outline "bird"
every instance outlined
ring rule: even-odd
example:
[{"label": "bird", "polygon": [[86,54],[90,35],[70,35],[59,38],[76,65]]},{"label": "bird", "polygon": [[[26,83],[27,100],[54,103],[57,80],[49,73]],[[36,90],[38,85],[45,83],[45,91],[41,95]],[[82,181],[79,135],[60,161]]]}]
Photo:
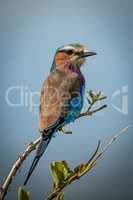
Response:
[{"label": "bird", "polygon": [[82,109],[84,100],[85,86],[85,79],[83,74],[81,68],[85,62],[87,57],[96,55],[96,52],[90,51],[84,45],[77,43],[72,43],[74,44],[69,44],[61,46],[62,47],[57,48],[50,71],[48,77],[44,82],[42,86],[40,98],[39,119],[39,131],[41,134],[41,140],[36,151],[36,154],[25,180],[24,185],[26,185],[34,170],[37,164],[44,153],[46,149],[52,138],[57,131],[63,129],[65,125],[75,121]]}]

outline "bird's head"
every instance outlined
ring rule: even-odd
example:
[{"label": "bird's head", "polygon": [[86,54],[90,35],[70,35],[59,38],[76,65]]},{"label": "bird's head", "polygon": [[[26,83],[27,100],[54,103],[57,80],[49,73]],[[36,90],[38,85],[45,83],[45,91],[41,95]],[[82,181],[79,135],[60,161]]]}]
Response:
[{"label": "bird's head", "polygon": [[74,43],[76,44],[71,44],[62,46],[56,50],[56,52],[54,60],[54,66],[51,67],[57,68],[61,70],[63,70],[67,68],[79,68],[83,65],[86,60],[87,57],[91,56],[96,55],[96,53],[88,50],[86,47],[80,44],[78,44]]}]

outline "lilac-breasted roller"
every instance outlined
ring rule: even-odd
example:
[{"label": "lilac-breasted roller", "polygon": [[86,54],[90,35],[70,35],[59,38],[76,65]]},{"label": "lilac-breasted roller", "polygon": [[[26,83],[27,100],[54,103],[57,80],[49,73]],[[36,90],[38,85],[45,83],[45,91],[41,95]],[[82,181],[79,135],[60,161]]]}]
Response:
[{"label": "lilac-breasted roller", "polygon": [[81,70],[80,70],[86,59],[86,57],[96,55],[96,52],[91,52],[84,46],[80,44],[68,44],[70,45],[65,45],[57,49],[55,55],[53,63],[51,68],[50,73],[47,79],[44,83],[41,91],[40,104],[40,109],[39,130],[41,133],[42,137],[41,141],[36,152],[36,155],[31,166],[28,174],[24,183],[25,186],[29,179],[39,160],[45,151],[54,133],[60,129],[67,124],[74,121],[77,117],[81,111],[83,105],[83,101],[85,85],[85,80]]}]

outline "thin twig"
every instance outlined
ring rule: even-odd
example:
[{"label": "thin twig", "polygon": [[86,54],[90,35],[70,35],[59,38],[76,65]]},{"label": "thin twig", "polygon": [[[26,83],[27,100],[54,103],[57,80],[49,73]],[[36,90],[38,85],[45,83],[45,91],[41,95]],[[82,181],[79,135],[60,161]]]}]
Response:
[{"label": "thin twig", "polygon": [[79,174],[75,174],[71,177],[67,179],[65,183],[64,183],[58,188],[52,192],[50,194],[45,200],[52,200],[56,198],[62,191],[62,190],[73,182],[77,180],[78,179],[79,179],[93,168],[96,164],[96,162],[109,148],[120,136],[120,135],[124,133],[129,129],[130,125],[128,125],[128,126],[122,129],[117,133],[113,136],[113,137],[104,147],[104,149],[103,147],[99,153],[98,151],[100,146],[100,142],[99,141],[98,146],[96,150],[89,161],[86,163],[89,164],[89,168],[88,169],[83,172],[85,173]]},{"label": "thin twig", "polygon": [[107,151],[110,146],[120,137],[120,135],[126,132],[127,132],[131,125],[129,125],[119,131],[118,133],[114,135],[112,139],[106,144],[108,145],[105,145],[101,152],[102,154],[106,151]]},{"label": "thin twig", "polygon": [[26,149],[18,158],[13,165],[8,175],[5,179],[3,184],[0,189],[0,200],[3,200],[8,190],[9,186],[11,183],[13,178],[16,174],[18,170],[29,155],[32,151],[36,149],[36,147],[39,143],[41,139],[41,137],[39,138],[33,142],[28,145]]},{"label": "thin twig", "polygon": [[90,116],[95,113],[100,111],[107,107],[107,105],[105,104],[93,110],[92,109],[95,103],[96,104],[98,102],[99,102],[107,98],[107,97],[102,95],[101,92],[99,92],[96,94],[95,94],[91,91],[87,92],[88,94],[88,99],[87,97],[88,105],[89,105],[86,111],[82,113],[81,112],[77,118],[78,119],[82,117],[89,116]]},{"label": "thin twig", "polygon": [[88,116],[92,116],[91,115],[104,109],[108,106],[106,105],[107,104],[103,105],[100,107],[96,109],[91,111],[92,106],[89,107],[89,109],[86,109],[88,110],[84,112],[79,114],[80,115],[76,118],[78,119],[82,117]]}]

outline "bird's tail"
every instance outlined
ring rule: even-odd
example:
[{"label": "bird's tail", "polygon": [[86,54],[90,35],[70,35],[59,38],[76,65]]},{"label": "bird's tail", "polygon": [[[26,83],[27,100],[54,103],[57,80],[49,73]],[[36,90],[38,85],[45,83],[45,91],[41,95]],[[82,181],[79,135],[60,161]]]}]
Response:
[{"label": "bird's tail", "polygon": [[51,139],[51,137],[47,137],[46,139],[46,137],[42,137],[42,138],[38,147],[37,152],[36,150],[36,155],[29,170],[28,174],[24,183],[24,185],[26,185],[35,168],[38,162],[42,156],[46,149]]}]

